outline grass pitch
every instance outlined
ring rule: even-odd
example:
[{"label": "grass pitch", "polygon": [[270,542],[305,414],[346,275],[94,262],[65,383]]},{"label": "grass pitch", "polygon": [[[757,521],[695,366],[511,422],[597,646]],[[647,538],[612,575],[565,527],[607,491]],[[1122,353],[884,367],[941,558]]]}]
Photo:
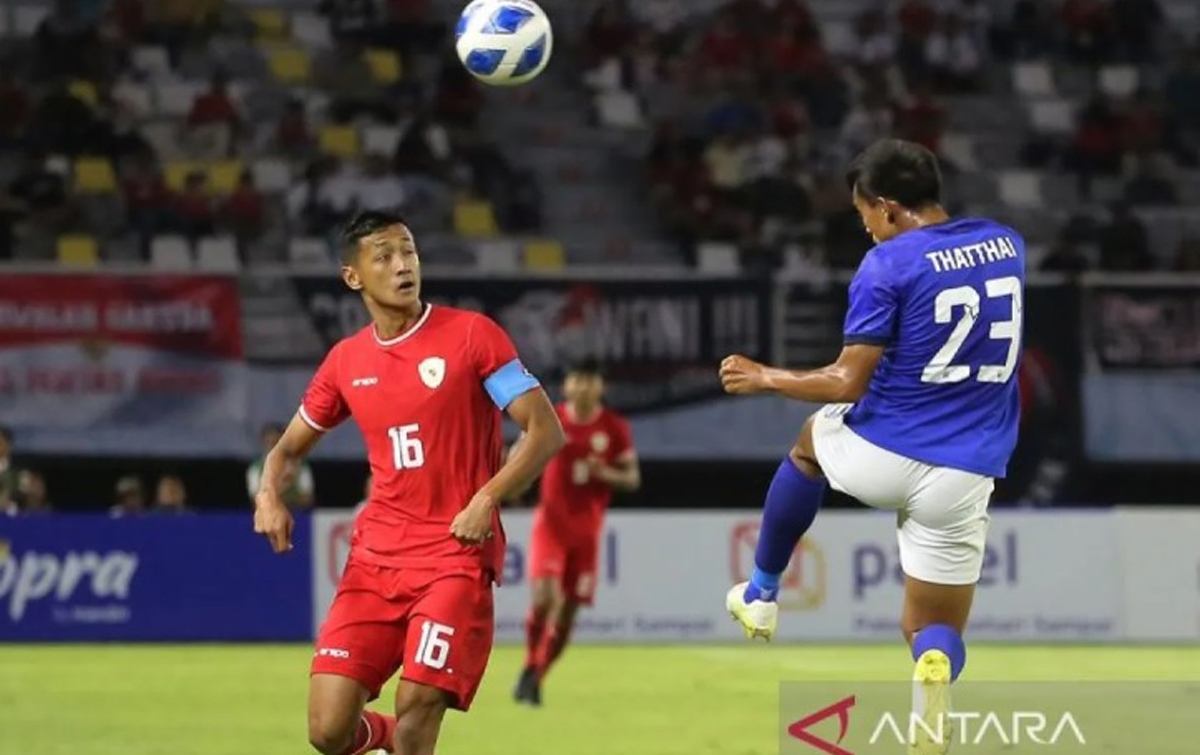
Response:
[{"label": "grass pitch", "polygon": [[[514,705],[508,695],[524,654],[517,647],[498,647],[471,714],[448,716],[438,755],[765,755],[777,753],[777,702],[780,682],[810,680],[905,680],[912,667],[900,642],[885,646],[776,645],[628,647],[571,647],[545,686],[546,706],[538,711]],[[32,646],[0,645],[0,755],[294,755],[310,752],[305,735],[306,678],[311,649],[306,646]],[[972,645],[968,674],[972,680],[1200,680],[1200,647],[1025,647]],[[392,687],[376,705],[386,709]]]}]

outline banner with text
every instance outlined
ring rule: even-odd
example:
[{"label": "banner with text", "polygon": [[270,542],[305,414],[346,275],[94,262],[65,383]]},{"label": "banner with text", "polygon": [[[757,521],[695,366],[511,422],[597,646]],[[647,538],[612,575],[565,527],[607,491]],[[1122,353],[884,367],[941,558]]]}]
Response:
[{"label": "banner with text", "polygon": [[[486,312],[510,334],[527,367],[553,387],[565,365],[587,355],[601,359],[608,370],[608,401],[623,411],[636,412],[683,404],[721,394],[715,366],[729,353],[742,353],[757,359],[768,359],[771,350],[772,300],[769,284],[764,280],[722,279],[668,280],[590,279],[586,281],[538,277],[515,279],[437,278],[424,280],[428,301]],[[335,278],[296,276],[285,285],[278,280],[245,281],[242,288],[247,307],[248,359],[261,362],[316,364],[331,344],[367,325],[368,318],[360,297]],[[303,318],[304,327],[283,315],[290,310]]]},{"label": "banner with text", "polygon": [[292,552],[278,557],[261,537],[254,534],[250,514],[154,516],[115,519],[102,516],[74,516],[27,518],[0,518],[0,641],[300,641],[311,637],[310,518],[297,517]]},{"label": "banner with text", "polygon": [[29,451],[96,453],[111,447],[115,453],[204,453],[207,444],[215,448],[228,447],[231,434],[243,435],[246,418],[247,371],[242,348],[240,303],[237,284],[233,278],[196,276],[0,275],[0,417],[20,434],[22,446]]},{"label": "banner with text", "polygon": [[[725,589],[749,577],[759,521],[753,512],[613,512],[602,535],[596,606],[580,615],[578,636],[591,641],[639,642],[728,641],[743,636],[724,610]],[[1109,641],[1123,639],[1121,576],[1115,520],[1107,511],[1069,514],[1013,513],[995,512],[970,630],[977,639],[1025,641]],[[793,559],[781,591],[780,640],[898,641],[903,585],[893,513],[832,511],[824,513]],[[497,638],[506,641],[522,640],[529,597],[529,512],[506,512],[505,528],[510,538],[503,585],[497,592]],[[319,513],[314,526],[314,628],[328,609],[347,552],[352,520],[347,514]],[[664,543],[688,543],[665,556]]]}]

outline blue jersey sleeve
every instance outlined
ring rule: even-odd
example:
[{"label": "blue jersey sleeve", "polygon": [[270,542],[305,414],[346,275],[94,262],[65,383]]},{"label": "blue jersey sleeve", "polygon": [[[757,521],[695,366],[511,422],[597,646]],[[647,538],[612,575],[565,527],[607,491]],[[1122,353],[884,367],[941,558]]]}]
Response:
[{"label": "blue jersey sleeve", "polygon": [[525,393],[539,387],[539,382],[523,365],[519,359],[513,359],[502,366],[485,379],[483,383],[486,390],[497,407],[502,410],[506,409],[511,402]]},{"label": "blue jersey sleeve", "polygon": [[849,305],[844,328],[844,344],[857,344],[886,345],[893,341],[898,317],[898,299],[894,281],[883,265],[877,250],[873,250],[864,259],[849,288]]}]

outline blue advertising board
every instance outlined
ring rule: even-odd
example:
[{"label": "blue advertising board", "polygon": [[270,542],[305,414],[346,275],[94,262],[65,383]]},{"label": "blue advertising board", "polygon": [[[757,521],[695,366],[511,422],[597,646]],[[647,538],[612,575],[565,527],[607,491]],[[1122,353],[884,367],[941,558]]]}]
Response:
[{"label": "blue advertising board", "polygon": [[254,534],[249,513],[121,518],[98,516],[57,516],[33,518],[0,518],[0,641],[279,641],[308,640],[311,636],[311,528],[308,516],[297,517],[293,551],[283,555],[274,554],[264,539]]}]

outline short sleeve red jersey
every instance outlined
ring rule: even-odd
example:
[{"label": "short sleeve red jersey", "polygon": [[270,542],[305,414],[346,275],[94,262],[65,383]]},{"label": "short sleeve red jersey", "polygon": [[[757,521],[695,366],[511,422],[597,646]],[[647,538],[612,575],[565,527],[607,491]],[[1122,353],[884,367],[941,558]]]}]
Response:
[{"label": "short sleeve red jersey", "polygon": [[[498,516],[494,524],[495,537],[480,546],[462,545],[448,530],[453,519],[499,468],[503,446],[501,409],[520,393],[538,386],[521,365],[510,339],[499,326],[482,314],[445,307],[428,307],[413,328],[391,340],[379,339],[372,325],[336,344],[316,373],[304,397],[300,411],[302,418],[316,430],[325,431],[353,416],[365,440],[373,481],[369,502],[356,520],[351,553],[364,561],[397,568],[425,566],[484,566],[500,576],[504,557],[504,539]],[[496,384],[507,375],[506,390]]]},{"label": "short sleeve red jersey", "polygon": [[603,407],[594,418],[582,423],[574,419],[566,404],[559,404],[555,407],[566,436],[566,445],[547,465],[541,478],[539,504],[549,525],[560,530],[573,532],[599,529],[612,496],[612,487],[591,477],[588,460],[595,456],[606,465],[612,466],[633,450],[632,437],[628,422],[615,411]]}]

